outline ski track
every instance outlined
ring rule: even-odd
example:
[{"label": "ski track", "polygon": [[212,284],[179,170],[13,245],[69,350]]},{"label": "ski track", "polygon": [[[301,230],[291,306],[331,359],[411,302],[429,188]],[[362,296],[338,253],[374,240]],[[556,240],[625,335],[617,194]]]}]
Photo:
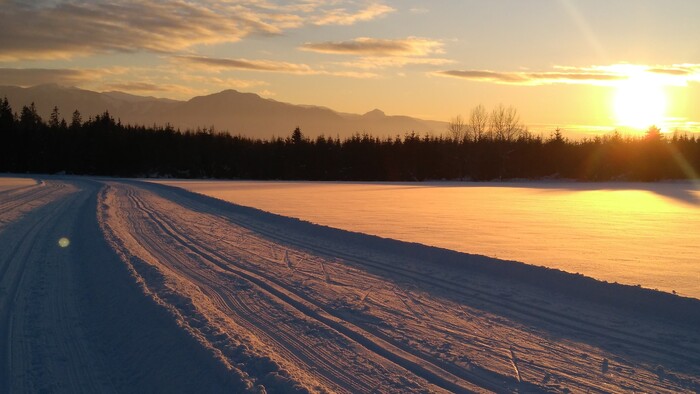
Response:
[{"label": "ski track", "polygon": [[[0,189],[0,392],[263,392],[570,392],[693,392],[700,389],[700,346],[697,328],[592,305],[576,299],[554,299],[543,290],[471,272],[451,271],[411,255],[358,246],[316,226],[310,231],[268,220],[260,214],[177,189],[135,181],[41,176],[35,184]],[[59,249],[57,238],[72,235],[71,246]]]},{"label": "ski track", "polygon": [[77,190],[72,185],[61,182],[39,181],[31,185],[22,185],[0,190],[0,232],[6,224],[16,221],[26,214],[37,208],[47,204],[54,200],[66,195]]}]

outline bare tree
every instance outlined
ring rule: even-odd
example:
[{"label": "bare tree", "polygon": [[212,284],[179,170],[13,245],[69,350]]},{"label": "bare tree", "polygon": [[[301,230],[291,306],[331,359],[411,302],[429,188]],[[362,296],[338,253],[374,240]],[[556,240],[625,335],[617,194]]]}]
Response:
[{"label": "bare tree", "polygon": [[462,115],[458,115],[451,119],[448,125],[448,130],[454,141],[458,142],[463,140],[466,136],[467,128],[465,123],[461,116]]},{"label": "bare tree", "polygon": [[483,139],[486,135],[488,125],[489,117],[487,111],[483,105],[479,104],[479,105],[472,109],[470,116],[469,123],[469,130],[471,134],[471,138],[476,141]]},{"label": "bare tree", "polygon": [[519,116],[516,109],[512,106],[506,107],[502,104],[500,104],[492,110],[489,122],[489,133],[495,138],[499,140],[512,141],[518,138],[523,133],[523,128],[520,123]]}]

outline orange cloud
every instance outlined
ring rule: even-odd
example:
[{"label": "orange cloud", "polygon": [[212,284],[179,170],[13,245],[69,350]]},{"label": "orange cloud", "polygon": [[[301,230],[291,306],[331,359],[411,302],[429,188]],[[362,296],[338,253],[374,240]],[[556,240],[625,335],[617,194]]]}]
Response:
[{"label": "orange cloud", "polygon": [[157,92],[168,91],[172,90],[170,86],[160,84],[156,84],[147,82],[120,82],[116,83],[112,83],[104,85],[102,89],[123,91],[132,92]]},{"label": "orange cloud", "polygon": [[228,58],[215,58],[199,56],[176,56],[175,59],[187,62],[196,65],[215,70],[230,69],[234,69],[256,71],[277,72],[299,74],[312,74],[316,72],[308,65],[277,61],[265,60],[232,59]]},{"label": "orange cloud", "polygon": [[235,42],[254,34],[269,35],[282,33],[286,29],[296,28],[306,24],[326,25],[331,24],[347,25],[376,18],[394,10],[390,7],[380,4],[373,4],[363,9],[349,10],[343,7],[343,1],[332,2],[330,7],[321,2],[308,1],[305,7],[285,6],[256,1],[235,2],[167,0],[159,1],[137,0],[126,0],[118,2],[100,2],[85,0],[66,1],[39,0],[32,2],[2,1],[2,23],[0,27],[0,61],[13,61],[43,59],[65,59],[99,53],[121,52],[126,53],[143,51],[161,53],[177,53],[196,45]]},{"label": "orange cloud", "polygon": [[319,25],[352,25],[358,22],[369,21],[386,15],[387,14],[395,11],[393,8],[383,4],[372,4],[365,8],[352,13],[342,8],[328,11],[322,15],[314,19],[314,24]]},{"label": "orange cloud", "polygon": [[7,68],[0,68],[0,85],[11,85],[25,87],[51,83],[68,86],[75,86],[91,80],[102,75],[100,71],[96,70],[78,69],[47,69],[37,68],[29,69]]},{"label": "orange cloud", "polygon": [[459,78],[468,80],[501,84],[528,85],[565,84],[613,85],[619,81],[626,80],[633,76],[641,73],[656,74],[666,78],[665,84],[684,84],[689,81],[700,80],[700,65],[687,65],[654,66],[623,64],[616,64],[608,66],[597,66],[581,68],[573,67],[555,67],[557,71],[531,72],[524,71],[510,72],[502,72],[487,70],[451,70],[435,72],[435,75]]},{"label": "orange cloud", "polygon": [[409,37],[405,39],[381,39],[362,37],[350,41],[310,43],[306,43],[301,46],[302,50],[310,51],[329,54],[340,54],[383,57],[396,56],[425,56],[436,53],[443,53],[443,44],[439,41],[415,37]]},{"label": "orange cloud", "polygon": [[233,70],[285,73],[289,74],[310,75],[328,75],[353,78],[374,78],[378,76],[373,73],[342,70],[335,70],[315,69],[308,65],[280,61],[266,60],[235,59],[227,58],[214,58],[199,56],[177,56],[172,59],[193,65],[197,67],[212,71]]}]

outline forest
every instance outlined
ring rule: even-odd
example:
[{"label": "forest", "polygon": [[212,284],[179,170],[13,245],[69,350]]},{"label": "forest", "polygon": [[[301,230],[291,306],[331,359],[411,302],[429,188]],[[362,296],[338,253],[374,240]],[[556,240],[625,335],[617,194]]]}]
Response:
[{"label": "forest", "polygon": [[76,109],[68,123],[56,107],[47,121],[37,114],[34,105],[24,106],[15,114],[6,98],[0,102],[0,172],[82,174],[127,177],[159,177],[276,180],[406,181],[447,180],[568,179],[584,181],[608,181],[612,180],[645,181],[697,178],[700,171],[700,137],[684,133],[664,134],[654,126],[638,136],[623,136],[618,133],[576,140],[566,139],[558,128],[547,137],[537,136],[512,121],[510,108],[499,108],[502,124],[482,113],[483,119],[472,117],[468,125],[457,118],[443,135],[421,135],[409,131],[403,135],[381,138],[359,133],[344,139],[321,136],[308,139],[298,127],[285,138],[256,139],[205,129],[180,131],[168,125],[124,125],[106,112],[84,119]]}]

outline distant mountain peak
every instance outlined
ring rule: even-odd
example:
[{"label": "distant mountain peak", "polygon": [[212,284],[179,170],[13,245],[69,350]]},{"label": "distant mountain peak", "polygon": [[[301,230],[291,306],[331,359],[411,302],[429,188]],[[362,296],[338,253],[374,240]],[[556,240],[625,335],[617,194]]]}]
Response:
[{"label": "distant mountain peak", "polygon": [[[223,95],[242,95],[246,93],[244,93],[234,89],[226,89],[217,93],[213,93],[212,95],[218,95],[216,94]],[[247,94],[251,94],[253,93],[249,93]]]},{"label": "distant mountain peak", "polygon": [[376,118],[380,117],[384,117],[387,115],[381,110],[376,108],[368,112],[363,115],[365,117],[371,117]]}]

